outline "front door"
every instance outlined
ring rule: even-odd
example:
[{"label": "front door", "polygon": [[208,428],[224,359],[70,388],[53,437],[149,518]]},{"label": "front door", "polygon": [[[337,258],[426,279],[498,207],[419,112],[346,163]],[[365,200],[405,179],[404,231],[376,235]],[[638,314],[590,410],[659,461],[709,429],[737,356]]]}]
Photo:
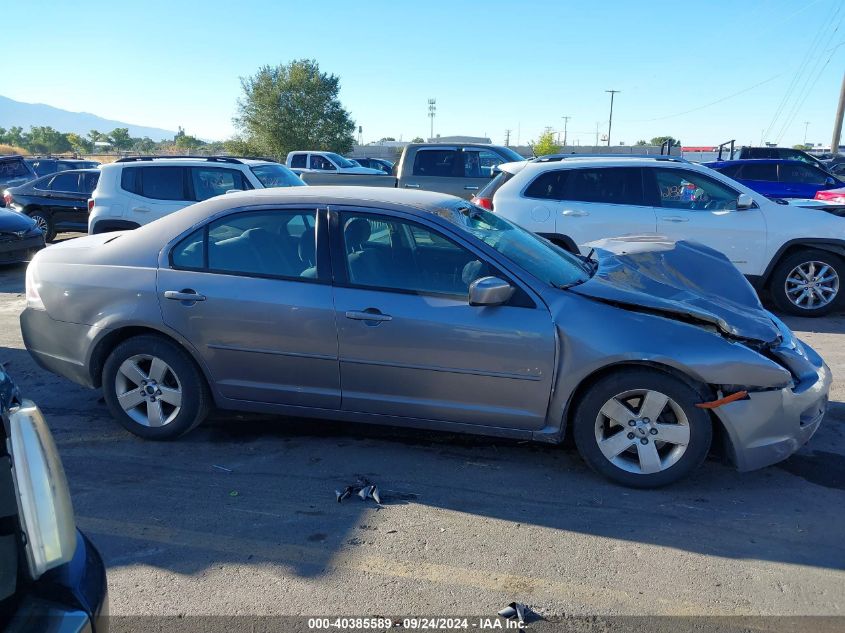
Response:
[{"label": "front door", "polygon": [[82,193],[81,189],[83,184],[82,179],[83,174],[75,171],[60,172],[51,179],[48,185],[50,192],[50,211],[54,226],[78,225],[80,227],[87,224],[87,203],[88,193]]},{"label": "front door", "polygon": [[158,295],[165,323],[186,338],[203,358],[221,395],[232,400],[336,409],[340,408],[340,389],[334,309],[328,271],[317,271],[316,251],[315,210],[281,210],[275,209],[234,213],[214,221],[183,239],[171,250],[170,265],[159,268]]},{"label": "front door", "polygon": [[491,274],[504,277],[503,273],[434,228],[410,219],[375,211],[331,211],[335,300],[344,410],[497,427],[536,429],[543,427],[549,399],[555,358],[555,334],[547,307],[530,299],[524,290],[519,290],[510,304],[494,307],[474,307],[467,304],[468,285],[477,278]]},{"label": "front door", "polygon": [[739,192],[713,178],[690,170],[658,168],[647,172],[655,174],[653,185],[658,199],[658,232],[675,240],[686,240],[698,242],[724,253],[744,275],[760,275],[766,264],[766,226],[761,210],[757,207],[741,210],[735,209]]}]

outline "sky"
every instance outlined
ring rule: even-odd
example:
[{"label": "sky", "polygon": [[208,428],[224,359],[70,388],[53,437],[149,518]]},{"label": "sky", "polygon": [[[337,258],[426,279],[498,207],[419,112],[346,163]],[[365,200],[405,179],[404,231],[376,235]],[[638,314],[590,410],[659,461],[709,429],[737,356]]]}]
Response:
[{"label": "sky", "polygon": [[20,101],[37,102],[141,125],[173,129],[182,126],[188,134],[214,140],[232,137],[241,77],[252,75],[263,65],[274,65],[300,58],[315,58],[323,71],[340,77],[340,98],[368,142],[389,136],[406,139],[430,134],[427,99],[436,98],[435,134],[486,136],[501,144],[510,128],[510,142],[527,144],[549,127],[562,135],[565,115],[569,142],[589,145],[607,131],[610,99],[605,90],[616,89],[611,140],[614,144],[670,134],[687,145],[714,145],[733,138],[742,143],[776,142],[787,145],[806,142],[829,144],[845,62],[845,0],[531,1],[403,1],[239,2],[211,0],[145,0],[141,2],[3,1],[3,22],[15,25],[9,37],[21,47],[0,61],[0,94]]}]

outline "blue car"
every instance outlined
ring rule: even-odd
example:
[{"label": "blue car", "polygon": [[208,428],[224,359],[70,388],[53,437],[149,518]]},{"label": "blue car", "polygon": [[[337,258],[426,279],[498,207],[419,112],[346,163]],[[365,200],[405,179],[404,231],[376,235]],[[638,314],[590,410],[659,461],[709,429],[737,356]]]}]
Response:
[{"label": "blue car", "polygon": [[820,168],[798,160],[766,159],[740,159],[705,163],[703,164],[770,198],[814,198],[818,191],[845,186],[845,183]]}]

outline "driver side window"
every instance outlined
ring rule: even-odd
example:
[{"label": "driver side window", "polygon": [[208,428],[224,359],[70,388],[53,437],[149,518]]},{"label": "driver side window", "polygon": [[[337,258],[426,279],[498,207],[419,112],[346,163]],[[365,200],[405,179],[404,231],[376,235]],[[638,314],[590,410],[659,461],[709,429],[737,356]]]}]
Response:
[{"label": "driver side window", "polygon": [[736,209],[736,204],[739,193],[731,188],[707,176],[698,173],[680,169],[655,169],[656,182],[659,189],[660,207],[693,210],[706,210],[711,211]]}]

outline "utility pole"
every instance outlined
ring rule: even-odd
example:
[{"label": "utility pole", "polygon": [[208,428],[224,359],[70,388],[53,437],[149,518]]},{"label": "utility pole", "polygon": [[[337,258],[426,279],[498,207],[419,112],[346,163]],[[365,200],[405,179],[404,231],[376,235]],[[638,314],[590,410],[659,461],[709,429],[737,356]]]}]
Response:
[{"label": "utility pole", "polygon": [[803,144],[806,148],[807,142],[807,130],[810,123],[809,121],[805,121],[804,123],[805,127],[805,131]]},{"label": "utility pole", "polygon": [[563,116],[564,122],[564,132],[563,146],[564,148],[567,144],[567,130],[568,120],[572,117],[568,116]]},{"label": "utility pole", "polygon": [[843,122],[843,115],[845,115],[845,74],[843,74],[843,79],[841,87],[837,111],[835,120],[831,145],[831,153],[838,155]]},{"label": "utility pole", "polygon": [[620,90],[606,90],[605,92],[610,94],[610,112],[608,124],[607,145],[609,148],[611,144],[612,117],[613,115],[613,106],[614,98],[615,94],[621,92]]},{"label": "utility pole", "polygon": [[505,132],[506,136],[505,137],[505,145],[506,147],[510,146],[510,139],[511,129],[506,129]]},{"label": "utility pole", "polygon": [[597,149],[599,145],[599,134],[600,122],[596,122],[596,128],[595,145]]},{"label": "utility pole", "polygon": [[434,142],[434,121],[436,113],[436,99],[432,98],[428,98],[428,116],[430,119],[430,142]]}]

